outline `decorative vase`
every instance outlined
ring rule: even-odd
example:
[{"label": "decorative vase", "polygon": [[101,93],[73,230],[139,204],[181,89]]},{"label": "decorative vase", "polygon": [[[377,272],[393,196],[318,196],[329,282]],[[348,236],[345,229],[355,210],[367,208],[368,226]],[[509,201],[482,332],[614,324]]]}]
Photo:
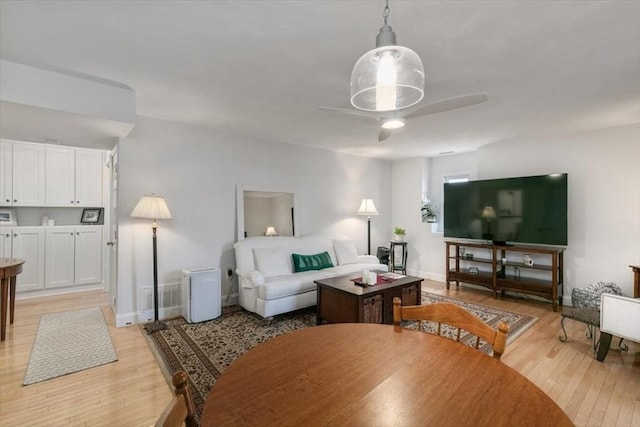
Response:
[{"label": "decorative vase", "polygon": [[404,239],[405,235],[403,235],[395,234],[394,237],[395,235],[395,240],[398,241],[404,241]]},{"label": "decorative vase", "polygon": [[437,222],[436,217],[435,215],[427,215],[426,218],[426,222],[429,223],[435,223]]}]

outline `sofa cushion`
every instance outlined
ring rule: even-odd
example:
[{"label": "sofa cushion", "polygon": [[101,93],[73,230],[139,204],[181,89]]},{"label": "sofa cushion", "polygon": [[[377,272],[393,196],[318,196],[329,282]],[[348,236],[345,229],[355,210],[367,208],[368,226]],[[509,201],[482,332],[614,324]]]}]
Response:
[{"label": "sofa cushion", "polygon": [[337,266],[323,270],[321,272],[327,273],[327,277],[330,277],[330,275],[339,276],[357,274],[362,274],[363,270],[376,271],[380,271],[384,272],[388,271],[388,266],[383,264],[373,263],[361,263],[349,264]]},{"label": "sofa cushion", "polygon": [[300,245],[297,251],[294,247],[289,253],[296,253],[306,255],[311,255],[320,253],[326,251],[329,253],[333,265],[337,265],[337,260],[334,249],[333,244],[334,237],[324,234],[313,234],[298,238]]},{"label": "sofa cushion", "polygon": [[258,298],[269,300],[280,298],[312,291],[315,291],[317,287],[314,281],[320,279],[335,276],[326,270],[311,270],[286,276],[273,277],[265,279],[265,284],[256,288]]},{"label": "sofa cushion", "polygon": [[355,244],[352,240],[333,240],[334,248],[337,257],[338,265],[353,264],[358,262],[358,257],[357,250]]},{"label": "sofa cushion", "polygon": [[329,253],[325,251],[321,253],[310,255],[292,254],[294,269],[295,273],[302,272],[312,270],[321,270],[327,268],[333,267]]},{"label": "sofa cushion", "polygon": [[292,274],[288,261],[288,256],[283,247],[276,248],[255,248],[253,249],[255,260],[256,268],[265,278],[275,276],[288,275]]}]

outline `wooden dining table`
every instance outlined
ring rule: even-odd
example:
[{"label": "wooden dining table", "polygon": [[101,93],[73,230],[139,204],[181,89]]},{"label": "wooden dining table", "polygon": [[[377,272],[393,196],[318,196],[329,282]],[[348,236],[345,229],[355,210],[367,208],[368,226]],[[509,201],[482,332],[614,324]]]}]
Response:
[{"label": "wooden dining table", "polygon": [[444,337],[407,329],[395,329],[392,325],[346,323],[310,327],[281,335],[255,347],[234,361],[216,381],[207,397],[201,420],[201,426],[483,426],[573,426],[572,422],[559,406],[532,382],[502,362],[479,351]]},{"label": "wooden dining table", "polygon": [[14,316],[16,289],[16,285],[17,275],[21,273],[25,260],[14,258],[0,258],[0,319],[0,341],[4,341],[6,337],[6,329],[7,303],[9,299],[10,313],[10,324],[13,324],[14,320]]}]

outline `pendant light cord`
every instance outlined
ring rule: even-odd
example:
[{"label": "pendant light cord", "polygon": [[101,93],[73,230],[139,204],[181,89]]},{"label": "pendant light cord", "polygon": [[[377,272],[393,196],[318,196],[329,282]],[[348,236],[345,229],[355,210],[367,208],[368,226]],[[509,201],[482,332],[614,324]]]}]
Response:
[{"label": "pendant light cord", "polygon": [[389,0],[386,0],[386,5],[383,12],[384,25],[386,26],[387,25],[387,21],[390,13],[389,2]]}]

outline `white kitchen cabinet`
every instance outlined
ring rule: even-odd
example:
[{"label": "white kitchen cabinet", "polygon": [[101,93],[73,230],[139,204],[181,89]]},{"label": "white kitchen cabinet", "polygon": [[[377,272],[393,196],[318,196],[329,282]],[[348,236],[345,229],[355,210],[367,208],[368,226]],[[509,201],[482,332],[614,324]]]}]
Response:
[{"label": "white kitchen cabinet", "polygon": [[76,206],[87,207],[103,207],[103,167],[104,163],[103,156],[103,152],[96,150],[76,148],[76,169],[75,178]]},{"label": "white kitchen cabinet", "polygon": [[102,282],[103,239],[103,226],[80,226],[76,227],[75,250],[75,285],[81,285]]},{"label": "white kitchen cabinet", "polygon": [[68,227],[48,227],[46,233],[46,249],[45,288],[51,288],[98,283],[102,282],[102,236],[103,226],[70,226]]},{"label": "white kitchen cabinet", "polygon": [[74,285],[75,245],[75,227],[47,227],[46,231],[45,258],[45,288],[51,288],[69,286]]},{"label": "white kitchen cabinet", "polygon": [[45,202],[45,146],[41,144],[2,141],[2,158],[0,162],[2,168],[0,188],[2,188],[2,197],[0,201],[0,206],[44,206]]},{"label": "white kitchen cabinet", "polygon": [[12,185],[12,175],[13,171],[12,162],[12,142],[0,141],[0,206],[8,206],[12,205],[13,196]]},{"label": "white kitchen cabinet", "polygon": [[12,228],[6,227],[0,227],[0,258],[12,258]]},{"label": "white kitchen cabinet", "polygon": [[99,207],[103,206],[102,191],[103,153],[97,150],[55,146],[46,146],[46,206],[78,207]]},{"label": "white kitchen cabinet", "polygon": [[[44,285],[45,259],[45,232],[43,227],[16,227],[8,228],[2,227],[3,237],[2,250],[7,251],[9,245],[8,241],[10,238],[11,254],[11,258],[19,258],[25,260],[22,273],[18,275],[16,290],[19,291],[43,289]],[[8,233],[11,237],[6,237]]]},{"label": "white kitchen cabinet", "polygon": [[45,200],[47,206],[76,207],[75,186],[75,152],[74,148],[47,145],[45,153],[46,155],[46,195]]}]

